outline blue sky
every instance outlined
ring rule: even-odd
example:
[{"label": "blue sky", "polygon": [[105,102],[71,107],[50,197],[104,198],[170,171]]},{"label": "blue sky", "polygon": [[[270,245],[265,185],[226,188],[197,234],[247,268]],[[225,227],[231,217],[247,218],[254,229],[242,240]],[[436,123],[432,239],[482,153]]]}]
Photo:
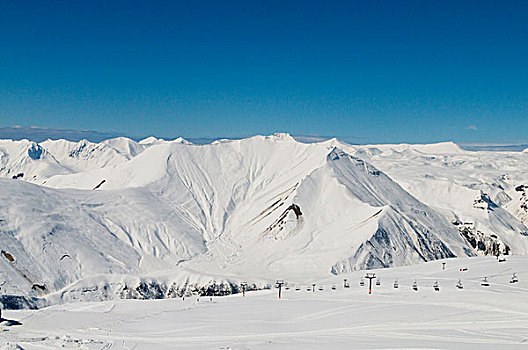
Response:
[{"label": "blue sky", "polygon": [[300,135],[338,136],[354,143],[452,141],[470,143],[527,143],[528,124],[528,1],[143,1],[20,1],[2,0],[0,6],[0,126],[16,125],[66,129],[84,129],[121,133],[132,136],[236,137],[284,132]]}]

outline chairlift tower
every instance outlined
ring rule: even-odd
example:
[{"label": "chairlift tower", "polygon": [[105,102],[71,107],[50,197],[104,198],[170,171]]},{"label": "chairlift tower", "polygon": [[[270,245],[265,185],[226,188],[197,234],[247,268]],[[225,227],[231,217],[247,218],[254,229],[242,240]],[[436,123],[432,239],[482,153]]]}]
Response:
[{"label": "chairlift tower", "polygon": [[314,283],[312,283],[312,292],[315,292],[315,288],[316,284]]},{"label": "chairlift tower", "polygon": [[284,280],[277,280],[276,282],[276,286],[278,289],[278,298],[280,301],[281,297],[281,291],[282,287],[285,283],[284,284]]},{"label": "chairlift tower", "polygon": [[372,280],[376,277],[374,273],[367,273],[365,277],[365,278],[369,279],[369,294],[372,294]]}]

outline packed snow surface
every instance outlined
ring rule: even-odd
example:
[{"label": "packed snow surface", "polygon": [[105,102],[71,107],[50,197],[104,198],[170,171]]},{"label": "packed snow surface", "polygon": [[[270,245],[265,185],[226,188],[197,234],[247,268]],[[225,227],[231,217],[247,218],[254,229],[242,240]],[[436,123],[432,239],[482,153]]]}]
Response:
[{"label": "packed snow surface", "polygon": [[[525,349],[528,343],[528,258],[524,256],[513,256],[502,262],[493,257],[481,257],[448,259],[410,266],[369,271],[381,278],[379,287],[373,279],[373,294],[368,295],[368,280],[364,287],[358,284],[366,272],[358,271],[322,280],[313,280],[316,286],[291,284],[288,290],[282,289],[282,300],[277,299],[277,290],[250,292],[223,297],[193,297],[147,301],[129,300],[62,304],[38,310],[4,311],[1,325],[0,346],[7,349],[50,349],[63,348],[108,349],[317,349],[325,348],[354,349],[418,348],[425,349]],[[515,272],[518,283],[509,283]],[[485,276],[490,286],[481,285]],[[436,281],[440,291],[432,289]],[[418,291],[411,288],[416,280]],[[344,278],[350,286],[344,289]],[[464,288],[457,289],[459,280]],[[393,287],[397,279],[398,288]]]}]

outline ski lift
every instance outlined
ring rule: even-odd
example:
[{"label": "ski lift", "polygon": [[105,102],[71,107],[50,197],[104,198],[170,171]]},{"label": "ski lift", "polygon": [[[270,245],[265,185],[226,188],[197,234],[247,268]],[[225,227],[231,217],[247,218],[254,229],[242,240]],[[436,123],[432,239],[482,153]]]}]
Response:
[{"label": "ski lift", "polygon": [[394,288],[397,289],[399,287],[398,280],[397,278],[394,283]]},{"label": "ski lift", "polygon": [[435,281],[433,285],[434,290],[438,292],[439,290],[440,292],[440,290],[439,286],[438,281]]},{"label": "ski lift", "polygon": [[515,273],[513,273],[511,280],[510,278],[510,283],[517,283],[518,281],[518,279]]},{"label": "ski lift", "polygon": [[376,286],[380,286],[381,285],[381,281],[379,277],[377,278],[376,279]]},{"label": "ski lift", "polygon": [[414,291],[418,291],[418,288],[417,281],[415,280],[412,286],[412,288]]},{"label": "ski lift", "polygon": [[463,286],[461,280],[459,279],[458,284],[457,282],[456,286],[458,289],[463,289]]},{"label": "ski lift", "polygon": [[336,290],[336,285],[334,284],[333,283],[331,289],[334,290]]},{"label": "ski lift", "polygon": [[319,291],[323,291],[324,288],[323,285],[320,285],[319,287]]},{"label": "ski lift", "polygon": [[481,283],[481,285],[487,287],[489,286],[489,281],[488,283],[487,277],[484,277],[484,278]]},{"label": "ski lift", "polygon": [[362,288],[365,284],[364,280],[365,279],[361,278],[360,283],[359,283]]}]

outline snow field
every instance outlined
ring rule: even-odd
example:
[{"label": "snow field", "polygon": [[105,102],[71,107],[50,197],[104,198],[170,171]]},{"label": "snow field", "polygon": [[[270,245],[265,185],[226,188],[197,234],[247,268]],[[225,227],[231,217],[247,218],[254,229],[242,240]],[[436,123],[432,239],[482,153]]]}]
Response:
[{"label": "snow field", "polygon": [[[319,349],[323,347],[373,349],[390,348],[451,349],[475,348],[484,349],[524,349],[528,341],[528,257],[515,256],[500,264],[496,259],[484,257],[450,259],[411,266],[370,271],[381,277],[381,286],[374,286],[372,295],[368,295],[368,282],[363,288],[358,285],[364,270],[315,282],[324,285],[324,291],[307,292],[305,286],[298,292],[294,288],[283,292],[283,300],[277,300],[277,290],[248,292],[245,298],[240,294],[225,297],[173,299],[140,301],[128,300],[57,305],[39,310],[4,311],[3,318],[19,320],[23,325],[9,327],[2,323],[1,345],[7,348],[41,349],[70,348],[99,349],[165,349],[169,348],[224,349],[300,348],[307,349]],[[509,280],[514,271],[520,279],[518,283],[510,284]],[[479,284],[484,276],[488,277],[490,287],[484,287]],[[454,287],[460,277],[465,288],[461,290]],[[436,293],[431,286],[437,280],[441,291]],[[416,278],[420,291],[413,291],[411,286]],[[347,278],[351,288],[343,288],[343,278]],[[399,289],[393,289],[393,282],[398,277]],[[447,262],[446,269],[442,271],[442,261]],[[336,284],[336,290],[331,289],[332,284]],[[468,268],[463,273],[459,268]]]}]

